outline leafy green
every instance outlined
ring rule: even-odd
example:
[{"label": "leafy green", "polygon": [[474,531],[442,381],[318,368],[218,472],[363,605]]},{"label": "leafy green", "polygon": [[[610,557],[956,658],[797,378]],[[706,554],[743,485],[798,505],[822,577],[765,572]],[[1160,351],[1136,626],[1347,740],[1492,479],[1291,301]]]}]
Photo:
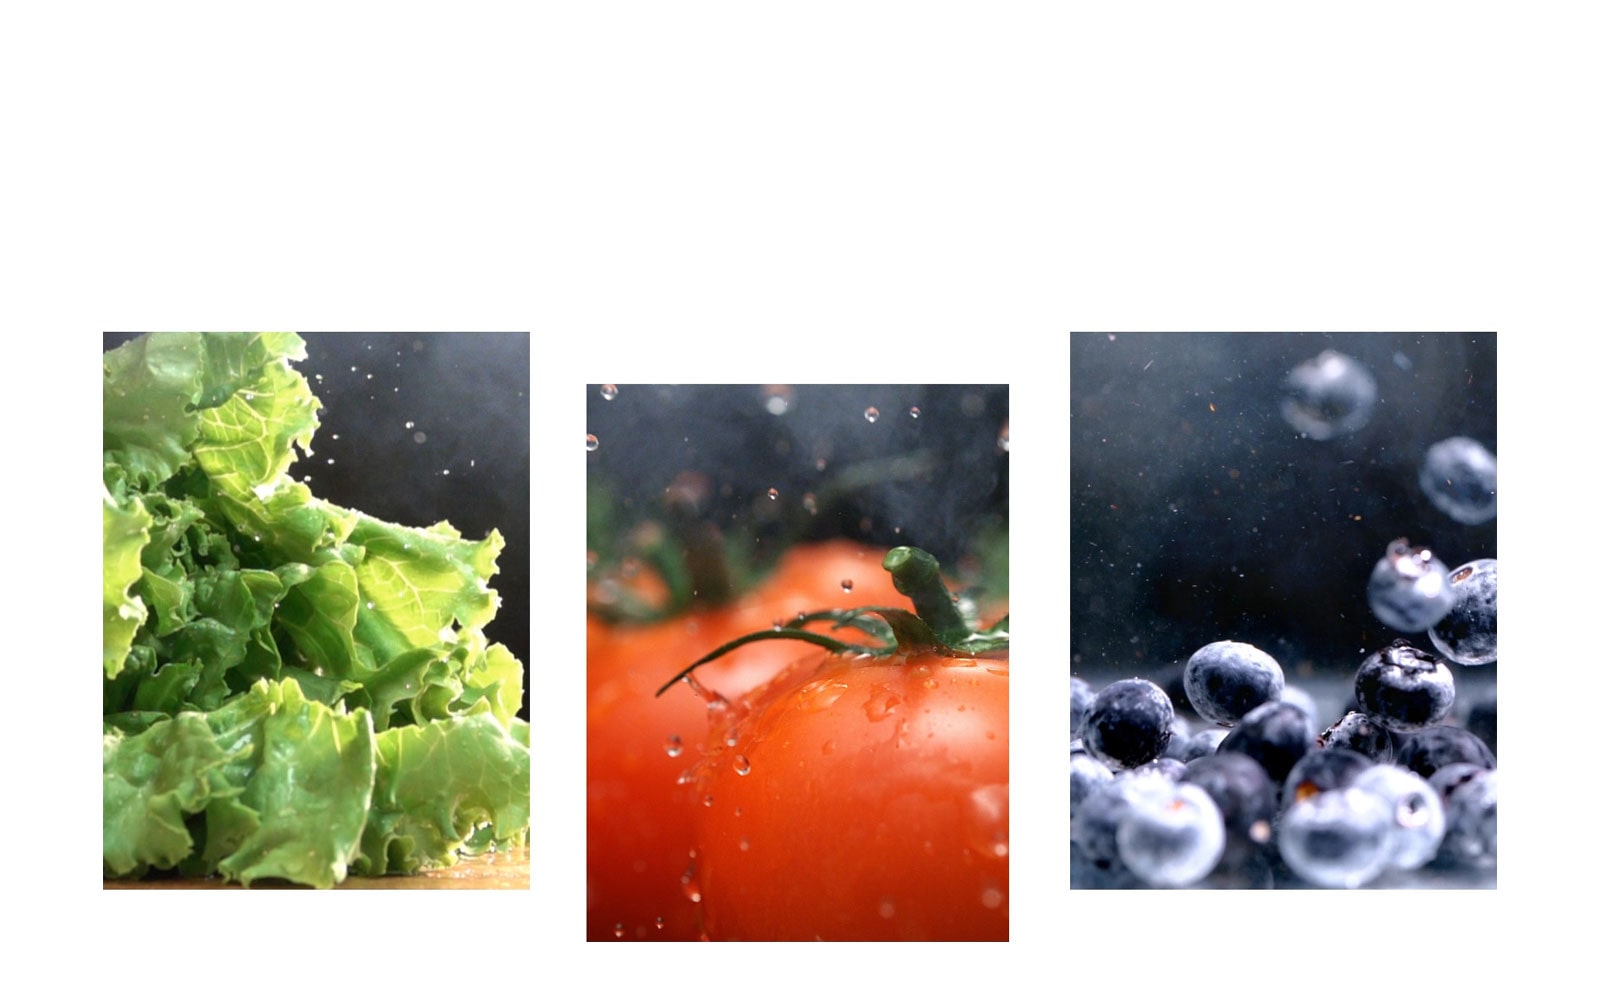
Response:
[{"label": "leafy green", "polygon": [[139,876],[151,871],[219,874],[246,884],[268,877],[326,888],[355,873],[415,872],[494,845],[524,844],[529,823],[528,732],[520,718],[523,664],[482,632],[500,605],[490,585],[504,541],[496,530],[473,542],[443,521],[429,528],[403,527],[322,501],[287,473],[300,452],[308,452],[321,406],[291,362],[305,356],[304,342],[295,334],[172,334],[139,337],[104,356],[104,871],[109,876]]}]

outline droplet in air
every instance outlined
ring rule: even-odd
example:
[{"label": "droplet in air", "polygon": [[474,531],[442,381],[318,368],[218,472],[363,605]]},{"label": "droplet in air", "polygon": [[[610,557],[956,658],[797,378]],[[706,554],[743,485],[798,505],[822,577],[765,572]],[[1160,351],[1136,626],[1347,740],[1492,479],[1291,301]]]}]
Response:
[{"label": "droplet in air", "polygon": [[776,487],[768,489],[767,494],[769,500],[775,501],[778,497],[779,491]]},{"label": "droplet in air", "polygon": [[614,400],[618,394],[618,387],[614,384],[605,384],[601,386],[600,392],[603,399],[607,401]]},{"label": "droplet in air", "polygon": [[919,406],[911,406],[909,413],[911,418],[916,419],[920,418],[921,412]]},{"label": "droplet in air", "polygon": [[414,429],[415,425],[415,421],[407,421],[405,424],[405,428],[409,430]]},{"label": "droplet in air", "polygon": [[997,447],[1002,452],[1009,453],[1009,424],[1008,422],[1001,427],[997,440]]},{"label": "droplet in air", "polygon": [[870,406],[866,408],[864,415],[868,423],[876,423],[880,416],[880,411],[874,406]]},{"label": "droplet in air", "polygon": [[807,492],[802,498],[802,507],[809,513],[814,516],[818,513],[818,502],[817,498],[814,494]]},{"label": "droplet in air", "polygon": [[592,452],[598,449],[599,445],[599,441],[597,437],[591,433],[586,436],[586,450]]},{"label": "droplet in air", "polygon": [[426,442],[427,438],[427,433],[419,431],[414,433],[412,438],[415,443],[422,444]]}]

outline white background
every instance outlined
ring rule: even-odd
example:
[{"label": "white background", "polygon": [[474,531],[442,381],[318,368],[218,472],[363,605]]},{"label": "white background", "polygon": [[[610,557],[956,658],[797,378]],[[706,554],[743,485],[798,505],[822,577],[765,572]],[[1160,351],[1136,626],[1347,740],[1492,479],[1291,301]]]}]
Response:
[{"label": "white background", "polygon": [[[1592,895],[1593,689],[1589,603],[1596,257],[1595,19],[1582,4],[1405,3],[594,2],[564,4],[9,4],[0,18],[0,228],[9,469],[4,840],[18,969],[139,988],[179,979],[253,986],[441,980],[506,987],[625,982],[650,988],[839,986],[1216,987],[1256,981],[1437,981],[1470,988],[1511,973],[1514,935],[1523,976],[1576,956],[1568,937]],[[526,330],[534,335],[534,587],[557,624],[534,665],[534,892],[527,894],[103,893],[95,874],[93,591],[94,359],[102,330]],[[1511,566],[1505,678],[1508,808],[1498,891],[1486,893],[1067,893],[1066,714],[1067,332],[1078,330],[1496,331],[1500,336],[1501,541]],[[1014,699],[1012,943],[1002,946],[788,948],[594,947],[583,943],[582,609],[579,584],[584,383],[636,381],[980,381],[1012,384],[1013,614],[1019,644]]]}]

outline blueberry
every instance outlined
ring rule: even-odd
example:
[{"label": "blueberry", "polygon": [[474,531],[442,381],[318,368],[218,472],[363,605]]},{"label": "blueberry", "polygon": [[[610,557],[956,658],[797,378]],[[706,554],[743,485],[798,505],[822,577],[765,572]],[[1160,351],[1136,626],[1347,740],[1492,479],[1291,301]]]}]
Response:
[{"label": "blueberry", "polygon": [[1321,746],[1328,749],[1349,749],[1362,754],[1378,762],[1393,762],[1397,745],[1395,735],[1370,719],[1361,711],[1353,709],[1319,736]]},{"label": "blueberry", "polygon": [[1187,763],[1191,763],[1199,758],[1214,755],[1220,742],[1229,732],[1228,728],[1214,727],[1196,732],[1186,740],[1182,753],[1174,756]]},{"label": "blueberry", "polygon": [[1287,808],[1279,821],[1278,852],[1296,876],[1314,885],[1337,888],[1357,888],[1378,877],[1389,865],[1393,840],[1389,825],[1393,814],[1388,803],[1367,791],[1346,788],[1320,792]]},{"label": "blueberry", "polygon": [[1361,773],[1375,765],[1371,759],[1353,750],[1345,749],[1312,749],[1296,762],[1284,782],[1282,800],[1284,806],[1309,798],[1317,793],[1349,786]]},{"label": "blueberry", "polygon": [[1117,847],[1123,863],[1146,884],[1161,887],[1185,887],[1202,880],[1216,867],[1223,854],[1225,837],[1222,814],[1206,791],[1193,784],[1173,783],[1166,794],[1147,793],[1131,804],[1127,814],[1117,828]]},{"label": "blueberry", "polygon": [[1080,738],[1085,717],[1096,695],[1089,683],[1083,679],[1075,676],[1070,678],[1070,734],[1073,739]]},{"label": "blueberry", "polygon": [[1074,747],[1070,757],[1070,803],[1074,809],[1091,793],[1112,780],[1114,773],[1109,767],[1086,751]]},{"label": "blueberry", "polygon": [[1458,567],[1448,575],[1453,603],[1451,611],[1429,629],[1429,637],[1436,649],[1448,659],[1461,665],[1479,665],[1495,663],[1497,656],[1496,640],[1497,620],[1497,560],[1492,558],[1473,561]]},{"label": "blueberry", "polygon": [[1182,780],[1203,788],[1212,798],[1222,815],[1228,839],[1226,858],[1232,865],[1242,864],[1271,841],[1272,824],[1277,815],[1277,785],[1257,761],[1245,754],[1225,752],[1193,760],[1186,767]]},{"label": "blueberry", "polygon": [[1170,700],[1158,686],[1144,679],[1132,678],[1110,683],[1099,691],[1085,718],[1082,739],[1089,752],[1115,770],[1120,770],[1149,762],[1162,755],[1171,736],[1174,713]]},{"label": "blueberry", "polygon": [[1357,703],[1368,718],[1389,730],[1404,733],[1412,733],[1441,723],[1449,713],[1455,699],[1454,679],[1449,670],[1438,658],[1402,640],[1396,640],[1389,646],[1370,655],[1357,670],[1354,686]]},{"label": "blueberry", "polygon": [[1428,449],[1418,478],[1424,493],[1434,506],[1458,523],[1470,525],[1482,524],[1495,517],[1497,510],[1497,466],[1495,456],[1477,440],[1457,436],[1436,443]]},{"label": "blueberry", "polygon": [[1173,784],[1161,774],[1140,775],[1125,772],[1115,775],[1111,781],[1093,790],[1079,802],[1072,804],[1070,827],[1070,841],[1093,866],[1105,870],[1114,870],[1124,867],[1117,847],[1116,832],[1134,801],[1145,795],[1165,795]]},{"label": "blueberry", "polygon": [[1431,778],[1435,772],[1447,765],[1455,763],[1465,763],[1488,769],[1494,768],[1496,764],[1494,754],[1480,738],[1463,728],[1450,725],[1442,725],[1421,731],[1406,738],[1396,756],[1396,762],[1425,778]]},{"label": "blueberry", "polygon": [[1284,688],[1284,677],[1281,667],[1271,655],[1249,644],[1232,641],[1218,641],[1203,646],[1191,655],[1184,670],[1184,688],[1191,705],[1200,716],[1214,723],[1233,726],[1247,713],[1261,704],[1280,698]]},{"label": "blueberry", "polygon": [[1448,765],[1438,770],[1431,780],[1444,801],[1446,828],[1439,850],[1438,861],[1447,867],[1493,868],[1497,859],[1497,770],[1473,766],[1469,768]]},{"label": "blueberry", "polygon": [[1484,742],[1491,752],[1496,751],[1497,725],[1497,709],[1495,692],[1490,694],[1474,703],[1469,710],[1465,725],[1466,729]]},{"label": "blueberry", "polygon": [[1406,633],[1419,633],[1435,625],[1450,612],[1452,605],[1451,591],[1448,581],[1449,571],[1427,548],[1413,548],[1404,537],[1390,543],[1383,558],[1376,564],[1369,579],[1367,592],[1369,605],[1376,617],[1387,626]]},{"label": "blueberry", "polygon": [[1316,440],[1325,440],[1357,431],[1371,420],[1377,401],[1376,380],[1366,366],[1350,356],[1330,349],[1294,367],[1286,378],[1281,410],[1286,421],[1303,435]]},{"label": "blueberry", "polygon": [[1405,870],[1417,869],[1433,860],[1439,848],[1446,829],[1446,816],[1441,798],[1428,781],[1407,769],[1388,764],[1376,764],[1357,775],[1350,787],[1372,793],[1388,802],[1392,809],[1390,823],[1393,839],[1390,861],[1393,867]]},{"label": "blueberry", "polygon": [[1293,704],[1279,700],[1266,703],[1249,712],[1240,722],[1218,745],[1218,753],[1242,753],[1256,760],[1274,781],[1281,785],[1296,762],[1314,746],[1315,730],[1305,713]]}]

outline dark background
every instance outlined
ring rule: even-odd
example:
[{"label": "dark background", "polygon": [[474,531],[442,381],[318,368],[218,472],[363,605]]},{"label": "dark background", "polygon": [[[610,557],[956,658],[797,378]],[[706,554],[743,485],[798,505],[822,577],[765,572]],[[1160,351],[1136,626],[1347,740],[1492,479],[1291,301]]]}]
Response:
[{"label": "dark background", "polygon": [[[496,528],[506,540],[491,587],[499,592],[502,606],[484,632],[510,649],[524,665],[524,718],[528,715],[529,610],[530,364],[529,335],[518,333],[306,333],[306,360],[294,363],[321,402],[320,425],[312,440],[313,455],[291,465],[290,475],[307,483],[317,497],[392,523],[423,528],[446,519],[468,539],[479,540]],[[107,351],[138,335],[104,334]]]},{"label": "dark background", "polygon": [[[662,492],[687,472],[705,480],[707,499],[700,516],[726,530],[750,537],[759,552],[774,558],[788,544],[842,536],[884,547],[909,543],[924,548],[948,566],[974,550],[979,534],[1005,528],[1008,520],[1008,385],[617,385],[616,398],[607,400],[599,383],[587,389],[587,430],[599,443],[587,456],[590,492],[601,491],[623,523],[660,514]],[[869,407],[879,410],[874,422],[865,415]]]},{"label": "dark background", "polygon": [[[1496,342],[1493,334],[1075,334],[1071,337],[1071,642],[1073,673],[1091,676],[1165,675],[1202,645],[1219,639],[1247,640],[1277,657],[1288,675],[1353,671],[1365,655],[1403,635],[1428,648],[1427,634],[1401,635],[1377,622],[1365,601],[1366,582],[1389,542],[1400,536],[1431,549],[1449,567],[1497,555],[1496,520],[1475,527],[1457,524],[1427,502],[1417,479],[1427,446],[1452,435],[1469,435],[1496,453]],[[1378,402],[1370,423],[1352,435],[1320,442],[1299,436],[1279,411],[1285,377],[1294,366],[1331,347],[1363,362],[1377,380]]]}]

